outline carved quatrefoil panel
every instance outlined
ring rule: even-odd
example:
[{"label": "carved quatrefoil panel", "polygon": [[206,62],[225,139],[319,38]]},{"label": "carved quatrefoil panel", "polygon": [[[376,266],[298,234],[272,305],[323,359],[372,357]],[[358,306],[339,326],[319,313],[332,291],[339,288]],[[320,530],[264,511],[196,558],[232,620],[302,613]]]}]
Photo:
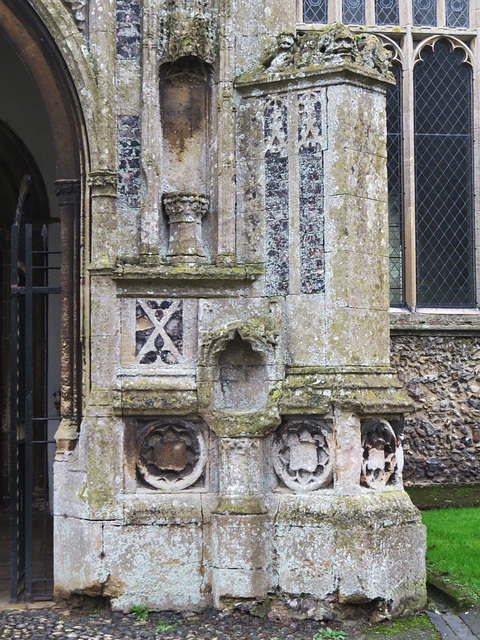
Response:
[{"label": "carved quatrefoil panel", "polygon": [[382,489],[388,484],[400,482],[403,469],[403,449],[400,441],[392,427],[386,420],[378,418],[362,422],[362,441],[363,453],[361,479],[361,484],[370,488],[378,490]]},{"label": "carved quatrefoil panel", "polygon": [[296,492],[303,493],[314,491],[329,485],[332,481],[333,473],[333,466],[331,458],[331,428],[321,421],[303,419],[287,421],[279,430],[273,439],[273,464],[276,474],[286,486]]},{"label": "carved quatrefoil panel", "polygon": [[205,439],[199,427],[189,422],[179,420],[166,423],[154,423],[145,429],[138,440],[137,451],[137,471],[145,482],[153,487],[167,491],[178,491],[194,485],[202,474],[206,465],[207,456]]}]

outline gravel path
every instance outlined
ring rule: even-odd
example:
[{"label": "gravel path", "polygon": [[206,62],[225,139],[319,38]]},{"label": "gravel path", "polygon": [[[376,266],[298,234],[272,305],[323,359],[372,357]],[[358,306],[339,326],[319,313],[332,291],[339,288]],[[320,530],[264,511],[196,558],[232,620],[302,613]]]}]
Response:
[{"label": "gravel path", "polygon": [[[370,628],[362,627],[360,621],[347,623],[333,622],[325,624],[309,620],[296,622],[280,623],[239,612],[232,614],[207,609],[199,613],[180,614],[171,612],[150,613],[147,620],[139,620],[132,614],[70,610],[56,606],[48,608],[36,605],[33,609],[0,610],[0,639],[61,640],[324,640],[441,640],[445,638],[452,640],[471,640],[471,637],[455,634],[451,637],[438,632],[425,615],[407,620],[405,628],[400,628],[394,623],[382,623]],[[471,611],[468,615],[476,617],[473,622],[480,624],[480,614]],[[327,627],[331,627],[330,632],[326,634]]]},{"label": "gravel path", "polygon": [[[184,616],[167,612],[161,614],[151,613],[147,621],[139,621],[131,614],[105,612],[79,616],[58,609],[36,609],[29,611],[12,610],[0,611],[0,639],[8,638],[41,640],[45,639],[100,640],[184,640],[311,640],[322,626],[319,622],[307,621],[282,624],[241,613],[229,615],[221,612],[207,610],[201,613]],[[349,632],[347,637],[357,640],[358,634],[353,635]]]}]

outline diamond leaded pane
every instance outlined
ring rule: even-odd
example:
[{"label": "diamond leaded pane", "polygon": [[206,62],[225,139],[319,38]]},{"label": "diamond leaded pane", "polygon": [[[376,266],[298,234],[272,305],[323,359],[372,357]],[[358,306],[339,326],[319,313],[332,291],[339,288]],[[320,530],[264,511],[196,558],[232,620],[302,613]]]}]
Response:
[{"label": "diamond leaded pane", "polygon": [[472,186],[471,75],[469,67],[463,63],[464,55],[459,49],[451,51],[448,41],[439,41],[433,49],[427,48],[422,51],[422,60],[415,69],[414,89],[415,109],[415,168],[416,190],[417,264],[417,297],[419,305],[434,307],[466,307],[474,305],[472,206]]},{"label": "diamond leaded pane", "polygon": [[303,9],[303,23],[327,23],[327,0],[304,0]]},{"label": "diamond leaded pane", "polygon": [[436,0],[413,0],[413,26],[436,26],[437,21],[436,14]]},{"label": "diamond leaded pane", "polygon": [[343,0],[343,20],[344,24],[365,24],[365,0]]},{"label": "diamond leaded pane", "polygon": [[399,17],[398,0],[376,0],[375,4],[376,22],[377,25],[398,25],[399,21]]},{"label": "diamond leaded pane", "polygon": [[469,24],[469,0],[446,0],[446,23],[449,28],[468,28]]},{"label": "diamond leaded pane", "polygon": [[392,71],[396,80],[396,86],[388,89],[386,106],[387,120],[387,155],[389,234],[389,263],[390,285],[390,305],[395,306],[403,306],[403,263],[402,240],[403,235],[402,228],[402,198],[401,145],[401,105],[400,101],[401,95],[401,72],[398,64],[393,64]]}]

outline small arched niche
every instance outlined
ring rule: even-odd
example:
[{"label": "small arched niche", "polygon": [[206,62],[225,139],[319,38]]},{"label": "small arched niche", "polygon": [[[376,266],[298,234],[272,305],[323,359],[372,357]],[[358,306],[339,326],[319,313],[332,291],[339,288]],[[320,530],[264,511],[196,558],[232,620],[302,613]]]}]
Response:
[{"label": "small arched niche", "polygon": [[163,192],[182,192],[209,195],[211,167],[209,146],[210,148],[211,68],[196,57],[188,56],[163,65],[160,70],[161,117],[163,141]]},{"label": "small arched niche", "polygon": [[263,354],[256,352],[248,341],[243,340],[239,333],[235,332],[233,339],[228,342],[225,348],[218,357],[218,370],[216,382],[216,391],[214,400],[215,408],[233,412],[249,412],[263,409],[267,405],[268,395],[268,376]]}]

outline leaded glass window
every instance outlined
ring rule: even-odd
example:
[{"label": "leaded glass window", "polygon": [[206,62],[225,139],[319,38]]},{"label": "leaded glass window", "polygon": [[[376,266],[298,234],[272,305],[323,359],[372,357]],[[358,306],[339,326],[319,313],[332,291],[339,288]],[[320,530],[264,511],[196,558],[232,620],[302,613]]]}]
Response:
[{"label": "leaded glass window", "polygon": [[346,24],[365,24],[365,0],[343,0],[343,22]]},{"label": "leaded glass window", "polygon": [[468,28],[469,24],[469,4],[468,0],[446,0],[446,21],[447,27],[454,28]]},{"label": "leaded glass window", "polygon": [[398,0],[376,0],[375,5],[375,14],[376,24],[381,25],[397,25],[399,22],[399,15]]},{"label": "leaded glass window", "polygon": [[436,0],[413,0],[413,22],[414,26],[436,26],[437,21],[436,12]]},{"label": "leaded glass window", "polygon": [[327,23],[327,0],[304,0],[304,10],[303,21],[306,23]]},{"label": "leaded glass window", "polygon": [[401,72],[398,64],[393,64],[392,71],[396,80],[396,86],[390,88],[387,92],[387,161],[388,183],[388,198],[390,278],[390,305],[395,306],[402,306],[404,302],[403,293],[403,254],[402,247],[403,243],[402,224],[402,167],[401,163],[402,153],[401,99]]},{"label": "leaded glass window", "polygon": [[414,85],[415,120],[415,156],[417,271],[417,301],[420,306],[433,307],[461,307],[474,306],[472,207],[471,71],[464,61],[465,53],[458,49],[452,51],[449,43],[443,40],[422,50],[422,59],[415,68]]}]

